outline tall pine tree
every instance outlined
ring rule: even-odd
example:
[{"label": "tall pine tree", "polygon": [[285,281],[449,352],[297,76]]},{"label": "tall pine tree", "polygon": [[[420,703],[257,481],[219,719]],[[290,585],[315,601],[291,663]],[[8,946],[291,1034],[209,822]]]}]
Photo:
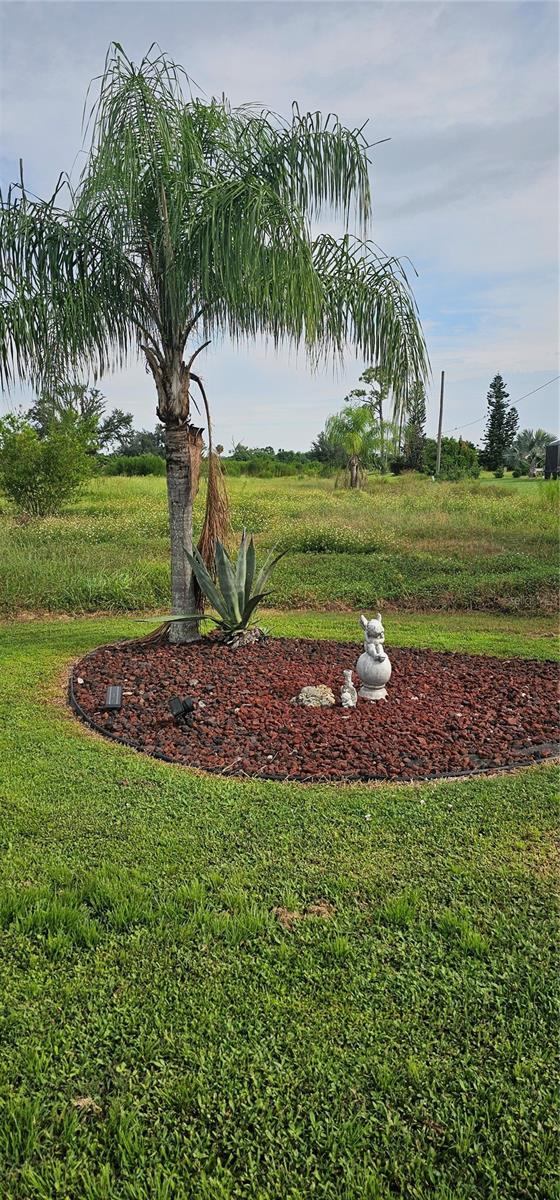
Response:
[{"label": "tall pine tree", "polygon": [[404,441],[404,453],[406,468],[422,472],[424,465],[425,423],[426,419],[426,399],[424,386],[421,381],[416,381],[411,388],[407,423],[405,428]]},{"label": "tall pine tree", "polygon": [[483,465],[490,470],[497,470],[504,467],[507,453],[515,437],[518,425],[518,414],[516,409],[508,404],[509,393],[507,393],[503,379],[498,373],[492,381],[487,395],[488,411],[484,445],[480,455]]}]

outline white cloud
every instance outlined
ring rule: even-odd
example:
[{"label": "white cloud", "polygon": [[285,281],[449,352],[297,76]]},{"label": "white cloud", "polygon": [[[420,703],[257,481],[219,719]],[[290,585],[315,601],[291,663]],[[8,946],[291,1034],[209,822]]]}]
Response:
[{"label": "white cloud", "polygon": [[[409,255],[421,273],[416,287],[436,377],[442,365],[447,369],[450,404],[465,421],[475,393],[483,403],[489,378],[499,369],[524,391],[556,372],[557,336],[558,184],[557,7],[550,3],[464,3],[460,2],[386,3],[162,3],[4,3],[0,8],[1,120],[5,182],[17,172],[17,160],[23,155],[29,184],[43,194],[54,186],[60,170],[71,168],[80,144],[81,114],[87,82],[101,70],[109,40],[118,39],[135,59],[155,40],[174,55],[208,93],[227,92],[234,103],[254,99],[286,114],[294,97],[302,108],[334,109],[347,124],[370,120],[370,139],[392,138],[372,151],[376,238],[389,252]],[[250,353],[225,344],[210,355],[204,366],[214,399],[218,437],[304,446],[352,384],[361,365],[350,361],[338,381],[329,373],[311,376],[303,361],[295,364],[286,353],[265,355],[260,343]],[[111,403],[133,409],[141,424],[153,424],[151,382],[140,366],[108,378],[104,385]],[[541,424],[551,414],[549,392],[535,396],[534,421]]]}]

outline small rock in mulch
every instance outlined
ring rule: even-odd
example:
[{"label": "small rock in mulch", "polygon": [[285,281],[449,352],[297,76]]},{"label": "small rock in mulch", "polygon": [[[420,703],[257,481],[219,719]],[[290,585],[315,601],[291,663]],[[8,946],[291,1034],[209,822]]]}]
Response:
[{"label": "small rock in mulch", "polygon": [[[550,758],[558,752],[558,720],[554,701],[558,672],[553,663],[390,647],[393,672],[384,704],[359,699],[350,717],[337,701],[326,707],[305,707],[290,702],[304,688],[316,688],[319,680],[332,697],[339,696],[344,670],[354,665],[361,648],[355,643],[273,638],[232,649],[210,637],[185,645],[123,643],[99,648],[75,665],[73,679],[84,678],[75,695],[88,721],[96,728],[158,758],[221,774],[300,781],[418,780],[519,766]],[[190,727],[172,718],[168,706],[170,696],[192,696],[197,705]],[[134,694],[124,696],[121,709],[111,714],[102,712],[107,686],[127,681]]]},{"label": "small rock in mulch", "polygon": [[330,707],[336,703],[334,694],[330,688],[324,685],[319,685],[315,686],[307,686],[301,689],[298,695],[292,698],[291,703],[307,707]]}]

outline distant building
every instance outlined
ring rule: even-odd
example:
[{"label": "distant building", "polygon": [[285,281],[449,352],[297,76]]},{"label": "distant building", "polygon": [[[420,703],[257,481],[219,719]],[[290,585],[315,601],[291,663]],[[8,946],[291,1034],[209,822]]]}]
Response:
[{"label": "distant building", "polygon": [[545,479],[558,478],[560,474],[560,439],[556,439],[549,444],[546,448],[544,473]]}]

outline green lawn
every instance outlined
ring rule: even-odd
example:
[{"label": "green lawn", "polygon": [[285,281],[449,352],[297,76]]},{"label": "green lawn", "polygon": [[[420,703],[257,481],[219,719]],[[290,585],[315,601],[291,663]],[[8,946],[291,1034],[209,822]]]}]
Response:
[{"label": "green lawn", "polygon": [[[0,625],[0,800],[1,888],[0,1193],[5,1200],[406,1200],[550,1200],[557,1195],[553,1054],[557,1034],[554,903],[557,775],[550,765],[492,779],[409,787],[301,787],[211,778],[168,766],[96,738],[75,721],[61,701],[67,664],[100,641],[139,632],[140,625],[123,617]],[[550,657],[550,623],[497,617],[405,616],[387,622],[388,641]],[[266,621],[275,632],[347,637],[355,619],[344,614],[271,616]],[[299,914],[281,924],[273,909]],[[320,916],[307,911],[326,900]]]},{"label": "green lawn", "polygon": [[[249,527],[262,549],[277,544],[289,552],[275,571],[269,603],[281,607],[315,608],[390,607],[396,611],[441,610],[502,611],[530,616],[557,612],[557,487],[541,481],[504,481],[433,484],[429,478],[405,476],[397,478],[371,477],[367,490],[358,494],[335,488],[333,480],[313,478],[262,479],[228,479],[234,528]],[[168,523],[164,478],[102,478],[90,481],[81,497],[60,517],[21,523],[5,503],[0,514],[0,612],[8,615],[22,610],[64,612],[167,610],[170,589]],[[202,492],[196,505],[196,522],[200,526],[203,502]]]}]

